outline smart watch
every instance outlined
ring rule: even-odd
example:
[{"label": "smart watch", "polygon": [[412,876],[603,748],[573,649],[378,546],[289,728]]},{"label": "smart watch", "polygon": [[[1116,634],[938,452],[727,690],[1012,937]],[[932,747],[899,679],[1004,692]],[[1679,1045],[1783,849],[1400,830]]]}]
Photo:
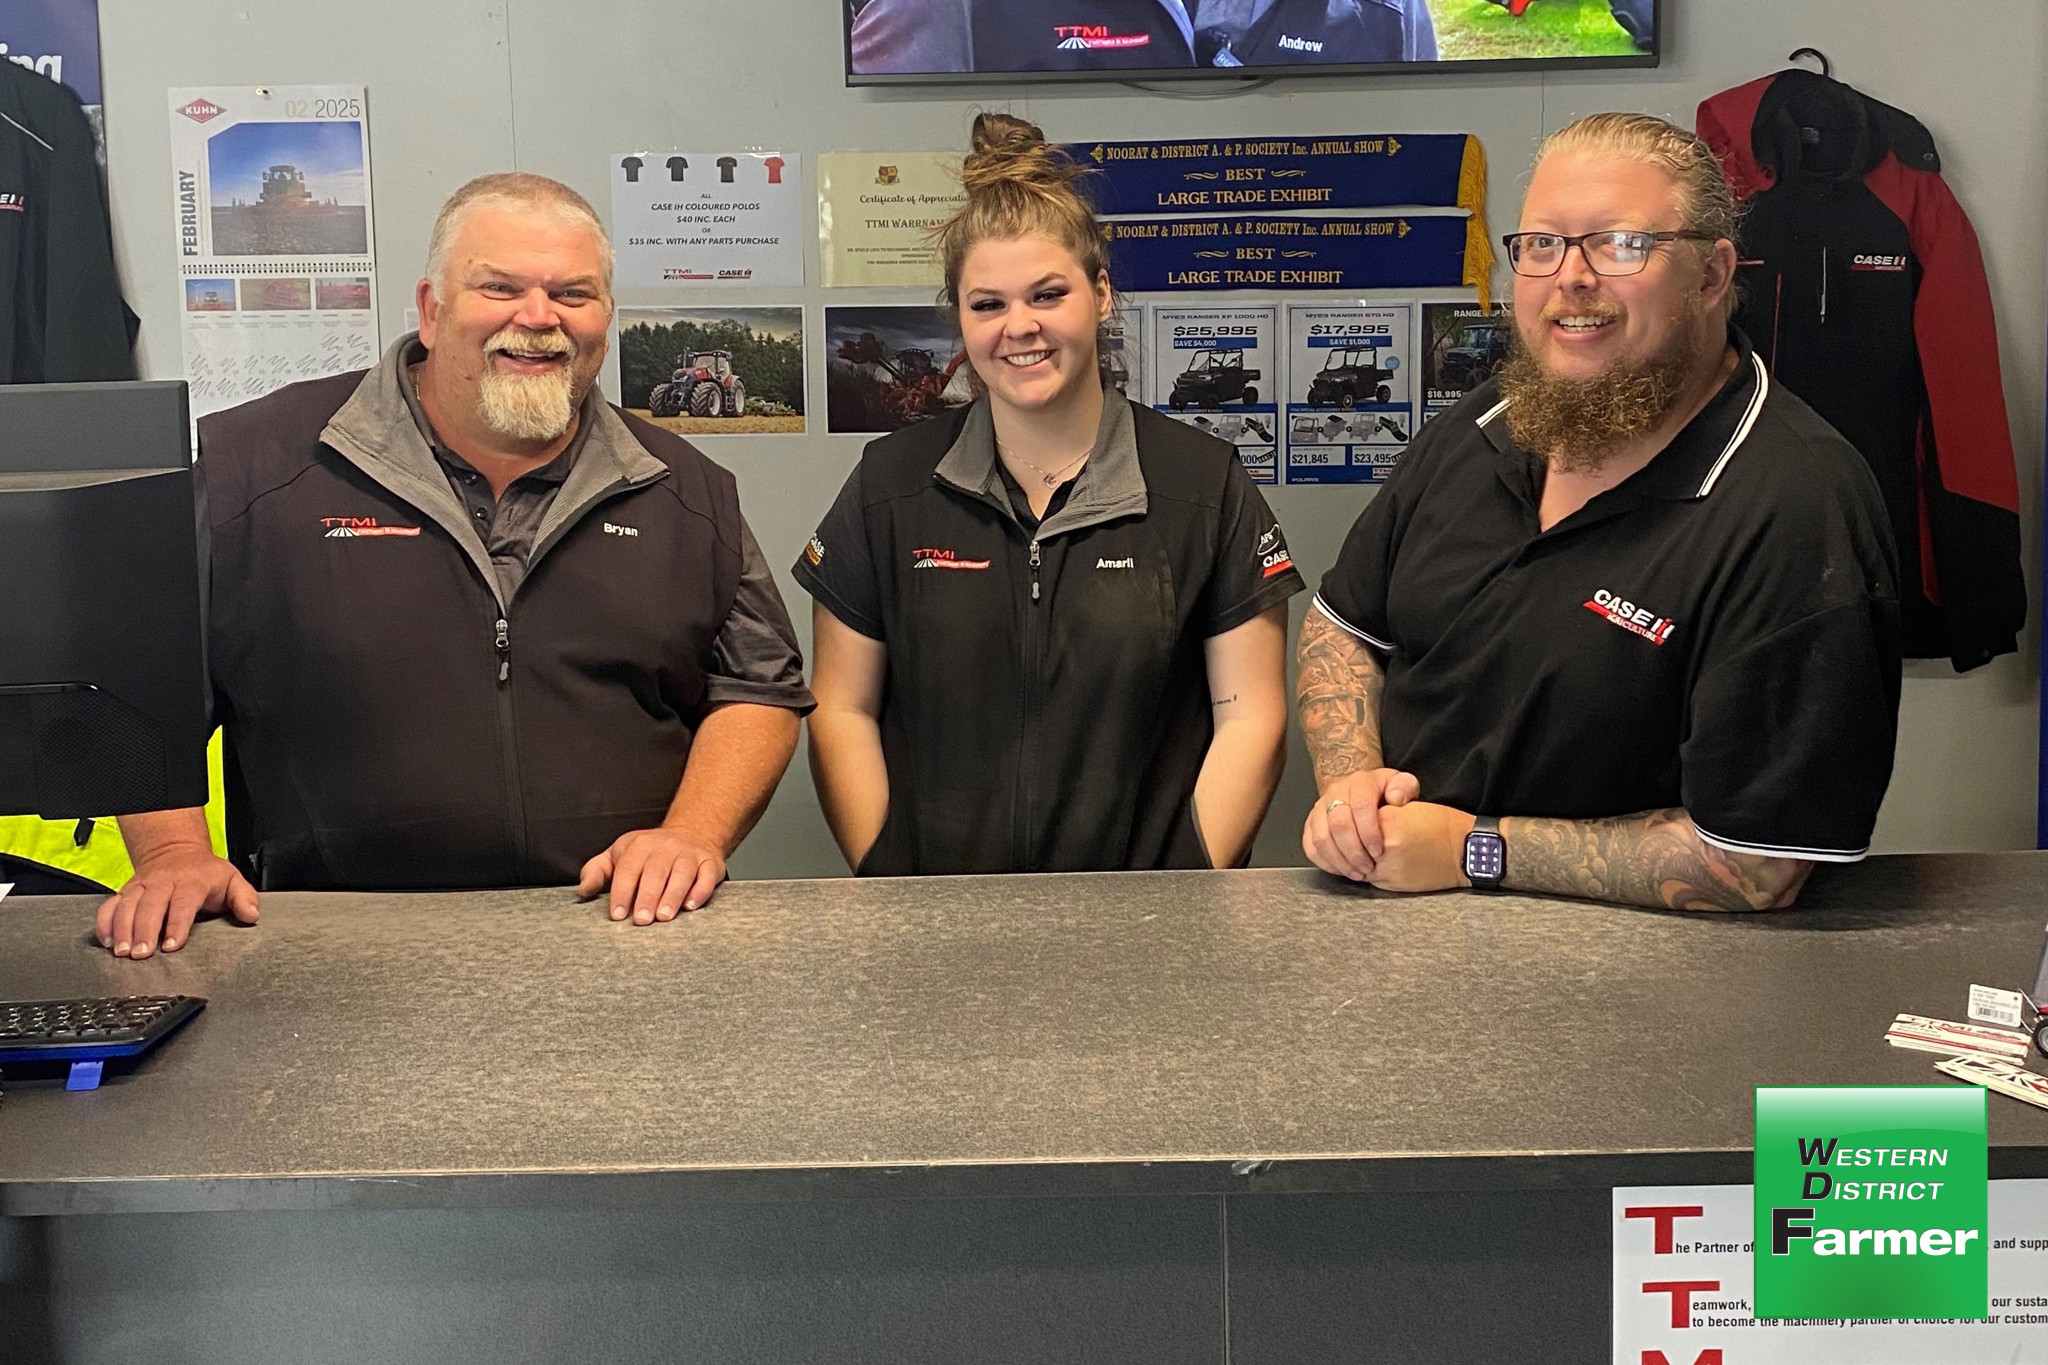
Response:
[{"label": "smart watch", "polygon": [[1482,815],[1476,818],[1474,828],[1466,835],[1463,848],[1462,871],[1474,889],[1486,891],[1502,890],[1507,862],[1507,848],[1498,817]]}]

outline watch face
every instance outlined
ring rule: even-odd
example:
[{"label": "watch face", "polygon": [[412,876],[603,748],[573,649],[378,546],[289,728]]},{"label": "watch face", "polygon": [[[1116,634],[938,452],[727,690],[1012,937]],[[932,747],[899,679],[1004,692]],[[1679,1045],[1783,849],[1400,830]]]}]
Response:
[{"label": "watch face", "polygon": [[1505,850],[1504,840],[1500,835],[1488,832],[1475,832],[1467,836],[1464,853],[1464,869],[1466,877],[1475,883],[1498,880],[1504,874]]}]

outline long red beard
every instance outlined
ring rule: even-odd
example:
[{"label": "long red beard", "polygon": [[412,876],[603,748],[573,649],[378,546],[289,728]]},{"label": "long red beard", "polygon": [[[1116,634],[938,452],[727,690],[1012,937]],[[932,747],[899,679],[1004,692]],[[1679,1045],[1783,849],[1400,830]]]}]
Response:
[{"label": "long red beard", "polygon": [[1658,352],[1633,361],[1623,360],[1588,378],[1563,377],[1548,369],[1532,354],[1516,328],[1510,355],[1498,371],[1501,396],[1507,400],[1506,421],[1517,444],[1542,458],[1551,470],[1567,473],[1595,473],[1626,445],[1656,430],[1683,397],[1702,359],[1694,350],[1692,317],[1681,316],[1671,341]]}]

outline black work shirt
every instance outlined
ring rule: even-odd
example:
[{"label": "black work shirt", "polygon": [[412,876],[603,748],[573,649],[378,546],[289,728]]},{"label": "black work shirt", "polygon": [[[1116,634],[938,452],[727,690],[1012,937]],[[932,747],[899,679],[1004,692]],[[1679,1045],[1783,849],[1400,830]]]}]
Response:
[{"label": "black work shirt", "polygon": [[1802,402],[1776,385],[1738,335],[1739,364],[1711,403],[1648,465],[1547,531],[1539,531],[1540,463],[1510,439],[1497,384],[1489,381],[1417,435],[1392,478],[1358,520],[1316,600],[1326,616],[1379,650],[1386,674],[1380,728],[1387,764],[1416,773],[1423,798],[1482,814],[1586,819],[1683,806],[1708,841],[1736,852],[1843,862],[1864,856],[1891,770],[1901,676],[1896,564],[1880,494],[1862,457]]},{"label": "black work shirt", "polygon": [[986,401],[873,441],[794,568],[795,578],[847,627],[887,644],[888,681],[880,721],[890,789],[888,820],[859,870],[866,874],[1107,870],[1208,865],[1191,809],[1194,785],[1213,733],[1204,645],[1303,588],[1272,515],[1228,444],[1112,397],[1088,461],[1034,530],[1018,516],[1002,477]]},{"label": "black work shirt", "polygon": [[[548,463],[517,478],[496,498],[485,475],[445,444],[434,431],[419,398],[414,368],[426,358],[426,347],[411,339],[400,354],[399,389],[411,418],[427,444],[489,558],[500,601],[509,604],[525,580],[533,552],[557,497],[588,443],[594,407],[604,401],[594,386],[586,396],[576,431],[560,453]],[[801,656],[771,570],[743,516],[740,520],[741,577],[732,607],[713,645],[707,700],[714,704],[741,702],[781,706],[798,696],[797,706],[806,711],[812,705],[803,681]]]}]

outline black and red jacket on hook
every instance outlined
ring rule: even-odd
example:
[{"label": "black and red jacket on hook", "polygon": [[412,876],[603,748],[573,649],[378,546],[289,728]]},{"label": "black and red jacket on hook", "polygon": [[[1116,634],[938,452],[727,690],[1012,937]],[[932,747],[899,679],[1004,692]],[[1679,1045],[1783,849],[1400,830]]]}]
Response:
[{"label": "black and red jacket on hook", "polygon": [[1845,436],[1869,460],[1883,492],[1901,563],[1900,593],[1905,652],[1909,657],[1947,657],[1960,672],[2014,650],[2027,610],[2021,563],[2017,482],[1990,294],[1976,234],[1944,181],[1931,136],[1917,119],[1820,74],[1793,69],[1723,92],[1700,104],[1697,129],[1718,155],[1738,196],[1749,202],[1741,241],[1741,326],[1779,379]]}]

